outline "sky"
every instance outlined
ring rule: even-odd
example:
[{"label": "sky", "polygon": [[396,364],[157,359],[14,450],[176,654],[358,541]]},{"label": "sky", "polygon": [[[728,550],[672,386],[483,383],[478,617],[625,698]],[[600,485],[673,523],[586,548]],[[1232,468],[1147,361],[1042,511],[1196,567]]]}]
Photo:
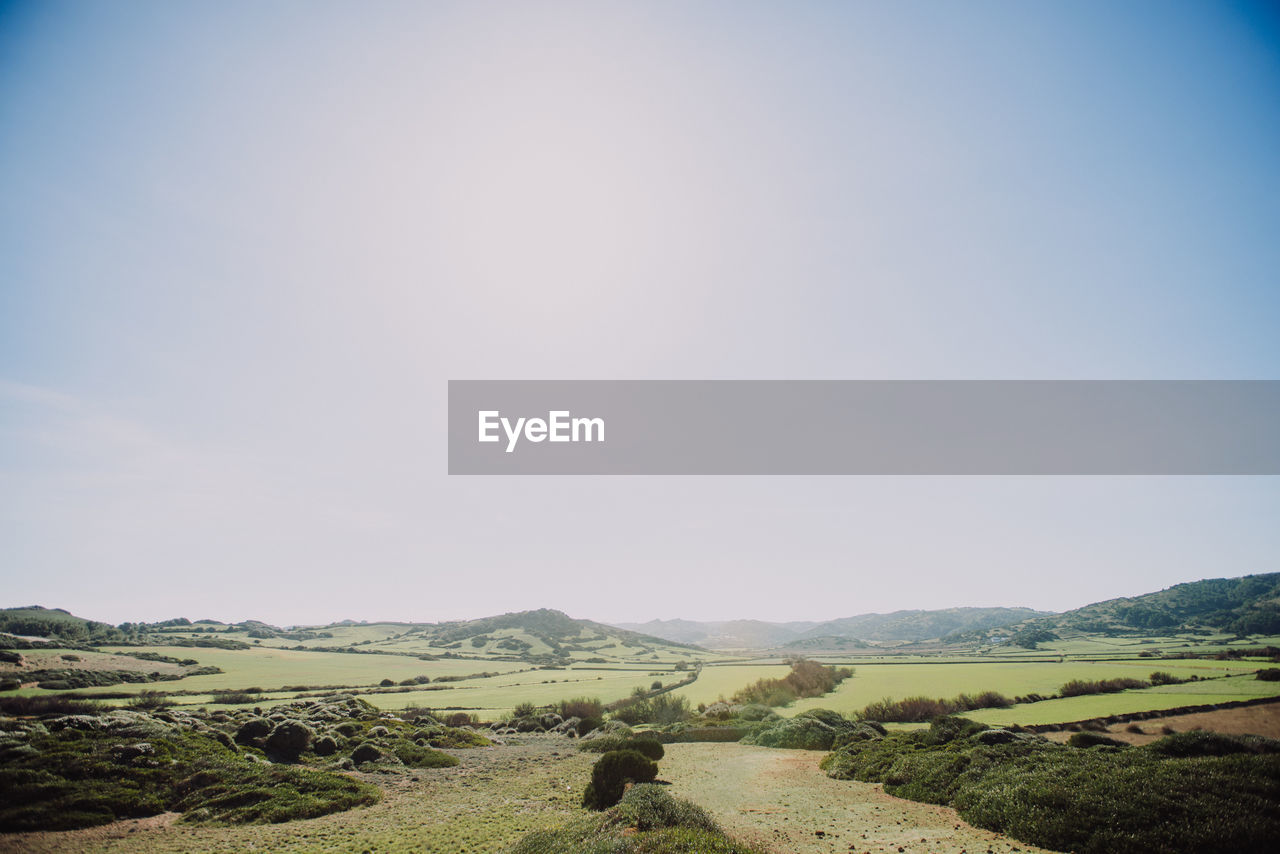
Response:
[{"label": "sky", "polygon": [[1221,2],[238,2],[0,2],[0,606],[40,604],[115,623],[180,617],[304,624],[343,619],[446,620],[550,606],[589,619],[821,619],[906,608],[1009,605],[1061,610],[1186,581],[1280,570],[1280,479],[1272,477],[451,477],[445,473],[448,379],[1280,379],[1280,6]]}]

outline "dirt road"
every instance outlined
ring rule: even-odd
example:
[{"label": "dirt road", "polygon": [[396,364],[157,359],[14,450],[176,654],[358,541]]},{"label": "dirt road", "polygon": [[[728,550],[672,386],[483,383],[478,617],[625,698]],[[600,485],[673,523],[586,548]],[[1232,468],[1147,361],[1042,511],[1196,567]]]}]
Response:
[{"label": "dirt road", "polygon": [[766,846],[780,854],[847,852],[940,852],[974,854],[1013,852],[1037,852],[1045,850],[964,823],[952,809],[895,798],[884,793],[880,785],[832,780],[816,767],[824,752],[761,748],[735,744],[672,744],[660,764],[660,777],[672,783],[672,794],[704,806],[731,834]]}]

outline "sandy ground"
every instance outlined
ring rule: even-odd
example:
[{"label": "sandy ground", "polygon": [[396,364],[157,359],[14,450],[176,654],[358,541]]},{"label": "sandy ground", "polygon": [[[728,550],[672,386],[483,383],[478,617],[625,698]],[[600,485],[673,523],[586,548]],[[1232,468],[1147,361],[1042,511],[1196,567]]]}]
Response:
[{"label": "sandy ground", "polygon": [[[1280,739],[1280,703],[1271,703],[1262,705],[1157,718],[1132,723],[1111,724],[1106,731],[1111,737],[1136,745],[1149,743],[1165,736],[1164,728],[1168,727],[1177,733],[1196,729],[1233,734],[1253,734]],[[1044,735],[1054,741],[1065,742],[1071,736],[1072,732],[1051,732]],[[1129,732],[1131,725],[1141,729],[1141,733]]]},{"label": "sandy ground", "polygon": [[885,794],[880,785],[830,779],[817,768],[825,752],[763,748],[731,744],[670,744],[660,766],[660,777],[672,784],[672,793],[704,806],[729,833],[783,854],[846,852],[942,852],[970,854],[1041,851],[1045,850],[966,824],[949,808],[899,799]]}]

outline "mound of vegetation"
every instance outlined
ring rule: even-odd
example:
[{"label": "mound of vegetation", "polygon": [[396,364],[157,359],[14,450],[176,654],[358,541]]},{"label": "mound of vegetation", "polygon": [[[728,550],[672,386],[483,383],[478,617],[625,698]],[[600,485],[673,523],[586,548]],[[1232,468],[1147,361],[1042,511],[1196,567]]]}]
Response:
[{"label": "mound of vegetation", "polygon": [[761,854],[761,850],[728,837],[705,811],[690,802],[674,798],[659,785],[634,785],[616,805],[602,812],[583,816],[556,829],[537,831],[525,837],[511,849],[511,854],[674,854],[678,852],[699,852],[703,854]]},{"label": "mound of vegetation", "polygon": [[179,810],[188,821],[275,822],[315,816],[373,802],[379,790],[337,772],[355,769],[391,774],[409,768],[440,768],[458,764],[457,758],[436,748],[484,747],[492,742],[472,729],[444,726],[426,714],[409,721],[389,716],[350,694],[278,705],[267,712],[244,709],[197,712],[178,710],[112,710],[62,697],[0,698],[0,712],[24,717],[0,717],[0,830],[67,829]]},{"label": "mound of vegetation", "polygon": [[801,713],[792,718],[778,720],[762,728],[757,729],[742,738],[742,743],[777,748],[820,750],[831,750],[839,737],[854,730],[857,725],[834,711],[816,709]]},{"label": "mound of vegetation", "polygon": [[590,740],[585,740],[579,743],[579,749],[584,752],[605,753],[621,750],[634,750],[654,761],[662,759],[665,754],[665,750],[661,742],[653,735],[646,733],[621,736],[604,736]]},{"label": "mound of vegetation", "polygon": [[591,781],[584,791],[583,806],[595,810],[604,810],[620,802],[628,784],[647,783],[655,780],[658,768],[657,763],[634,748],[606,752],[593,766]]},{"label": "mound of vegetation", "polygon": [[375,802],[379,797],[378,788],[339,774],[273,764],[237,750],[207,727],[199,728],[190,719],[177,723],[136,712],[116,711],[102,716],[74,715],[40,721],[7,722],[0,744],[0,832],[72,829],[172,811],[185,812],[184,820],[241,823],[278,822],[321,815]]},{"label": "mound of vegetation", "polygon": [[791,673],[781,679],[761,679],[734,694],[733,702],[744,704],[759,704],[767,706],[784,706],[797,699],[821,696],[831,691],[845,679],[852,677],[855,672],[850,668],[837,668],[802,658],[790,658]]},{"label": "mound of vegetation", "polygon": [[1280,743],[1265,739],[1185,734],[1162,739],[1144,747],[1073,746],[1056,744],[1029,733],[990,728],[964,719],[943,718],[929,728],[852,741],[825,757],[821,765],[830,777],[883,783],[887,793],[915,800],[953,806],[968,822],[1055,850],[1086,852],[1185,852],[1266,850],[1280,835]]}]

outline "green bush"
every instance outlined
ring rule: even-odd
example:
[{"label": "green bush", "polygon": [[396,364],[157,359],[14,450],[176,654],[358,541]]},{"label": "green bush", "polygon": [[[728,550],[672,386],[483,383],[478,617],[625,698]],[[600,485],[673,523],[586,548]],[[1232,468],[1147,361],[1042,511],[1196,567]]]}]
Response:
[{"label": "green bush", "polygon": [[1127,743],[1098,732],[1083,731],[1075,733],[1068,738],[1067,745],[1078,748],[1088,748],[1100,746],[1124,748],[1129,746]]},{"label": "green bush", "polygon": [[602,810],[617,804],[622,798],[627,783],[647,783],[656,778],[658,765],[634,749],[606,752],[595,764],[592,771],[592,778],[584,793],[583,806],[591,809]]},{"label": "green bush", "polygon": [[459,760],[455,757],[443,752],[426,747],[407,741],[401,741],[394,747],[393,752],[405,766],[417,768],[430,768],[451,767],[459,764]]},{"label": "green bush", "polygon": [[270,733],[274,727],[272,721],[261,717],[254,717],[247,721],[238,728],[234,738],[237,743],[243,745],[256,745]]},{"label": "green bush", "polygon": [[621,736],[604,736],[579,743],[579,749],[584,752],[603,753],[625,750],[634,750],[654,761],[662,759],[665,753],[663,745],[657,740],[644,734]]},{"label": "green bush", "polygon": [[[946,730],[895,732],[883,738],[851,742],[823,759],[821,766],[830,777],[884,783],[887,794],[955,807],[966,821],[1053,850],[1089,852],[1228,852],[1267,849],[1280,831],[1280,754],[1180,755],[1191,751],[1224,750],[1224,743],[1204,737],[1118,750],[1079,750],[1021,733],[1011,733],[1012,742],[990,745],[981,742],[992,729],[942,740]],[[1266,750],[1268,740],[1240,741]]]},{"label": "green bush", "polygon": [[30,752],[7,756],[0,768],[0,831],[65,830],[173,811],[184,813],[182,821],[277,822],[317,816],[377,801],[378,788],[337,774],[249,762],[213,737],[168,727],[157,721],[144,746],[121,732],[104,729],[64,729],[45,734],[34,732],[29,737]]},{"label": "green bush", "polygon": [[1265,668],[1256,671],[1256,679],[1263,681],[1280,681],[1280,668]]},{"label": "green bush", "polygon": [[554,829],[534,832],[525,837],[510,850],[511,854],[689,854],[761,854],[761,850],[726,836],[702,809],[691,803],[673,798],[662,787],[643,784],[631,787],[616,806],[604,812],[582,816]]},{"label": "green bush", "polygon": [[831,750],[838,734],[852,728],[852,724],[846,721],[847,727],[838,728],[829,724],[818,718],[799,715],[794,718],[782,720],[744,737],[741,743],[777,748],[817,750]]},{"label": "green bush", "polygon": [[1170,735],[1149,744],[1146,749],[1163,756],[1174,757],[1222,756],[1237,754],[1280,754],[1280,741],[1254,735],[1235,735],[1205,731],[1194,730]]},{"label": "green bush", "polygon": [[296,760],[299,755],[307,750],[315,733],[310,727],[298,721],[286,720],[275,725],[265,740],[264,749],[270,754],[291,761]]}]

